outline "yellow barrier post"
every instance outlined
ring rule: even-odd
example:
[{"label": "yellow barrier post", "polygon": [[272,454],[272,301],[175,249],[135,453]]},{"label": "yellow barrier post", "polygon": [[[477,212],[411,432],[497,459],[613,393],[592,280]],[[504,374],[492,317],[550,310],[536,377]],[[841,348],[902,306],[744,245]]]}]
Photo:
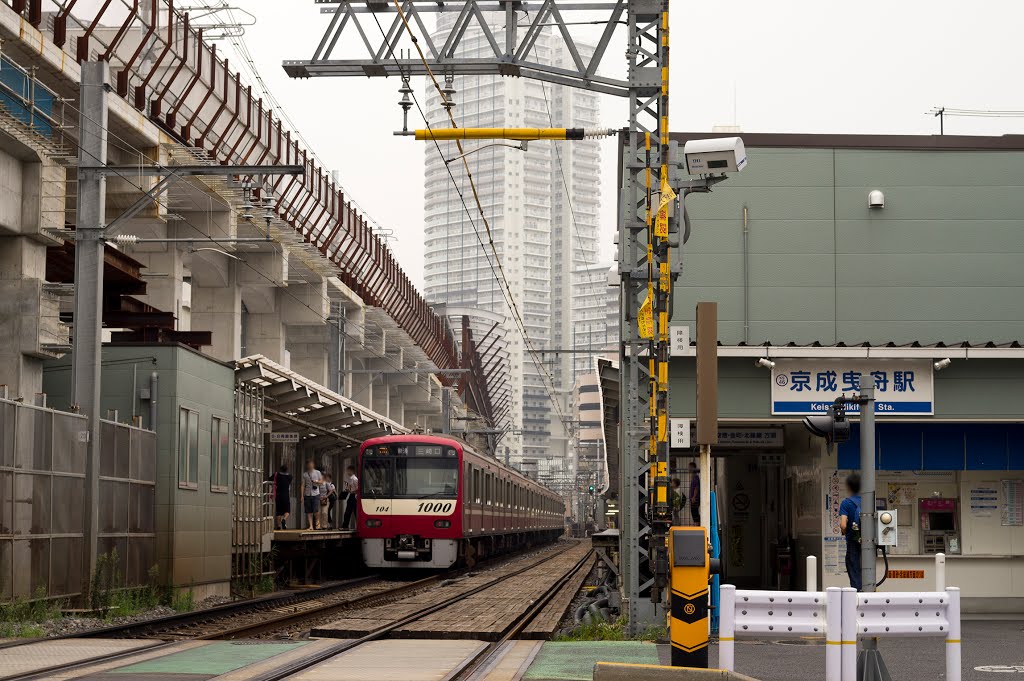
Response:
[{"label": "yellow barrier post", "polygon": [[671,651],[671,666],[708,669],[709,615],[709,584],[711,575],[719,572],[718,560],[710,557],[709,547],[706,529],[702,527],[672,527],[669,533],[669,550],[671,562],[670,629]]}]

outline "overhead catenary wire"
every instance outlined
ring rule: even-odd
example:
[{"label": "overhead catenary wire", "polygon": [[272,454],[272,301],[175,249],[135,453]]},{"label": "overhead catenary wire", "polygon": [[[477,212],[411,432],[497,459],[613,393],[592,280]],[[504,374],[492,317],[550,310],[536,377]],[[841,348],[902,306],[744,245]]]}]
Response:
[{"label": "overhead catenary wire", "polygon": [[[457,147],[462,158],[468,181],[470,185],[479,214],[487,235],[488,244],[493,255],[493,264],[488,260],[506,299],[518,330],[534,363],[542,373],[549,386],[545,386],[560,422],[567,435],[571,437],[572,433],[557,397],[557,389],[553,379],[541,361],[520,312],[496,248],[491,228],[483,208],[481,200],[460,140],[455,140]],[[395,0],[395,6],[404,29],[409,36],[427,72],[429,79],[440,96],[443,103],[447,104],[448,100],[426,58],[399,2]],[[413,93],[413,98],[418,110],[428,129],[432,129]],[[451,107],[445,107],[452,127],[458,127]],[[482,241],[475,222],[470,214],[470,222],[480,241]],[[383,36],[387,37],[375,14],[374,19]],[[459,194],[468,215],[469,211],[460,189]],[[436,140],[433,140],[443,161],[444,156]],[[398,65],[393,50],[388,50]],[[449,168],[448,172],[454,184],[455,180]]]}]

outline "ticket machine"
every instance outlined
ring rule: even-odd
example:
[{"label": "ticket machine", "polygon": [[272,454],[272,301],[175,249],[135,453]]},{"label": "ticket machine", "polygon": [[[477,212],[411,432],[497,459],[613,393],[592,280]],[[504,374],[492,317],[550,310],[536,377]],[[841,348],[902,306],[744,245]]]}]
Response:
[{"label": "ticket machine", "polygon": [[919,499],[918,506],[919,515],[920,551],[924,554],[934,554],[938,553],[955,554],[960,554],[960,534],[958,504],[957,499],[953,498],[932,497]]}]

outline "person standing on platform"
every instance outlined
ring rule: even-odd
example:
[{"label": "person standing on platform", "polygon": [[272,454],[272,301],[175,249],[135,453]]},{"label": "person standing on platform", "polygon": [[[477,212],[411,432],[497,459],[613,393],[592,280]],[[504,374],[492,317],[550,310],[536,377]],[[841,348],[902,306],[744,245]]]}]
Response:
[{"label": "person standing on platform", "polygon": [[333,530],[336,526],[335,510],[338,498],[337,488],[333,481],[332,474],[324,474],[327,499],[327,527]]},{"label": "person standing on platform", "polygon": [[861,500],[860,491],[861,483],[860,476],[855,473],[846,477],[846,484],[849,496],[841,502],[839,511],[840,517],[840,529],[846,540],[846,552],[845,563],[851,588],[861,591],[863,585],[861,571],[862,566],[860,521],[861,509]]},{"label": "person standing on platform", "polygon": [[344,490],[346,493],[346,503],[344,517],[342,523],[342,529],[355,529],[350,527],[350,522],[356,518],[356,513],[358,502],[359,479],[356,475],[354,466],[348,466],[346,470],[346,476],[344,482]]},{"label": "person standing on platform", "polygon": [[273,485],[275,508],[275,530],[285,530],[291,509],[291,503],[290,490],[293,478],[289,471],[287,464],[282,464],[277,472],[273,475]]},{"label": "person standing on platform", "polygon": [[313,458],[306,461],[306,470],[302,476],[302,482],[304,509],[307,519],[307,529],[319,529],[320,493],[320,485],[322,481],[322,474],[316,467]]},{"label": "person standing on platform", "polygon": [[690,510],[693,521],[696,526],[701,526],[700,505],[700,496],[701,492],[700,479],[700,474],[695,462],[691,461],[689,465],[690,481],[689,492]]}]

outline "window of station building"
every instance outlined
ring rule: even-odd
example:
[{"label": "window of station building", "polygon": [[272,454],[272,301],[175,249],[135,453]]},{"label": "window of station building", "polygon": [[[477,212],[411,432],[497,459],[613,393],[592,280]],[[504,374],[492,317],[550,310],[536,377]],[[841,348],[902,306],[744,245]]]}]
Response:
[{"label": "window of station building", "polygon": [[230,426],[227,420],[213,416],[211,424],[211,458],[210,479],[211,491],[224,493],[228,492],[230,484]]},{"label": "window of station building", "polygon": [[199,416],[198,412],[182,407],[179,411],[178,446],[178,487],[186,489],[198,489],[199,429]]}]

